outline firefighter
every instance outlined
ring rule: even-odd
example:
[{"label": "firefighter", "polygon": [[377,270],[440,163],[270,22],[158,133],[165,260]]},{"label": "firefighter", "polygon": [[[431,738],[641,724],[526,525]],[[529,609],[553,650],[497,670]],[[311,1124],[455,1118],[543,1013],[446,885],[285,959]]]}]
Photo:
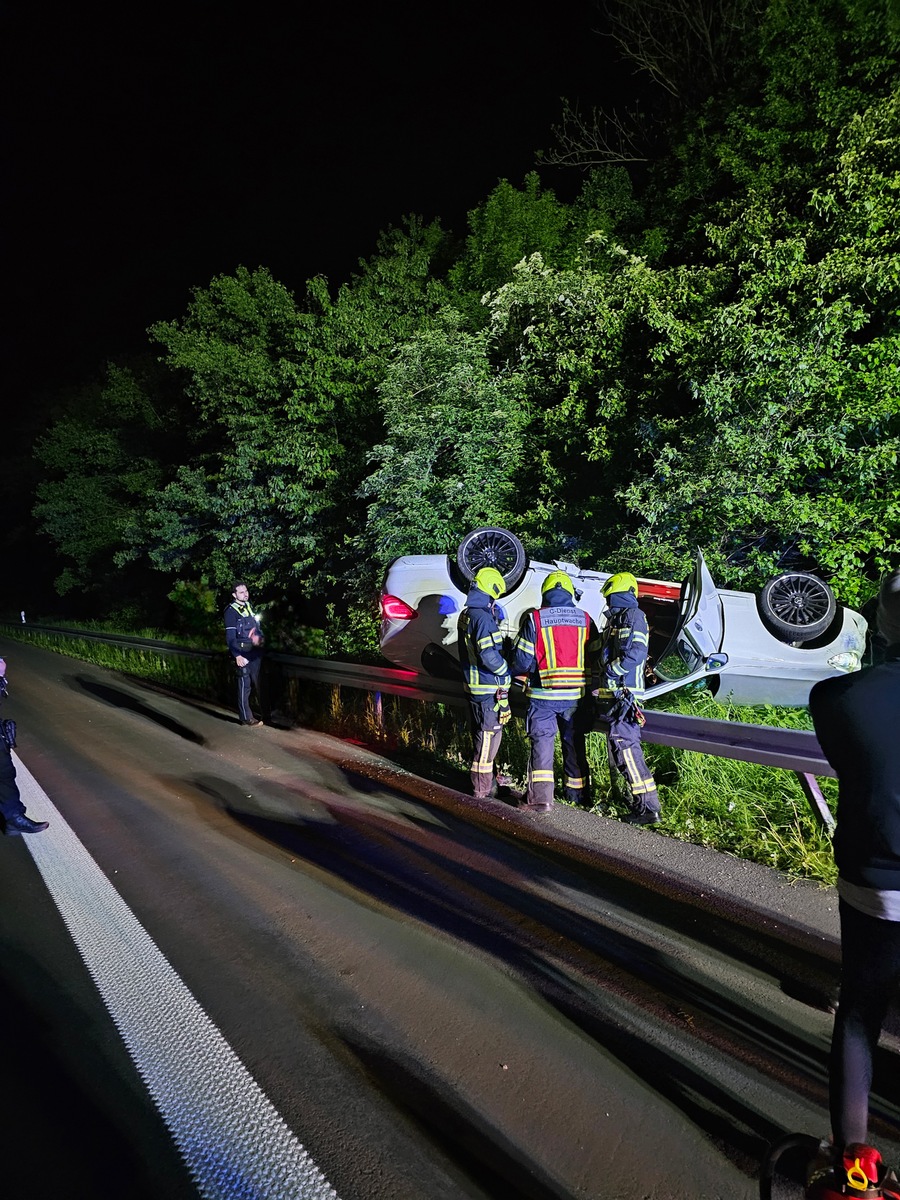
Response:
[{"label": "firefighter", "polygon": [[509,702],[510,672],[503,650],[503,640],[499,625],[496,603],[506,590],[504,578],[496,568],[484,567],[477,571],[458,621],[458,645],[465,686],[469,697],[470,720],[473,742],[471,777],[473,796],[484,799],[494,793],[495,762],[500,747],[503,727],[511,717]]},{"label": "firefighter", "polygon": [[610,763],[619,773],[629,788],[633,806],[625,821],[632,824],[657,824],[660,819],[660,803],[655,780],[645,761],[641,745],[642,714],[638,706],[646,688],[644,680],[649,643],[649,622],[637,602],[638,587],[636,578],[627,571],[611,575],[603,586],[602,593],[607,602],[604,618],[600,659],[601,687],[595,692],[601,717],[609,724],[608,745]]},{"label": "firefighter", "polygon": [[559,569],[548,574],[542,585],[542,606],[527,615],[512,650],[512,673],[526,688],[528,703],[526,726],[531,745],[526,798],[521,807],[536,812],[550,812],[554,802],[554,753],[556,732],[560,734],[565,777],[564,786],[566,798],[582,807],[591,808],[585,736],[589,724],[582,702],[600,644],[596,628],[590,616],[576,605],[576,591],[569,575]]}]

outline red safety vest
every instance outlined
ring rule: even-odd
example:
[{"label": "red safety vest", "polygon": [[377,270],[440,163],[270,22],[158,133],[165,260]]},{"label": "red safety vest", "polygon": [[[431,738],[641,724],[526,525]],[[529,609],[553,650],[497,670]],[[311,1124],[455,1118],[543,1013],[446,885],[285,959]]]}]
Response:
[{"label": "red safety vest", "polygon": [[578,689],[578,694],[582,695],[586,682],[586,649],[589,637],[590,619],[583,610],[568,606],[534,610],[535,637],[534,644],[541,689],[556,691]]}]

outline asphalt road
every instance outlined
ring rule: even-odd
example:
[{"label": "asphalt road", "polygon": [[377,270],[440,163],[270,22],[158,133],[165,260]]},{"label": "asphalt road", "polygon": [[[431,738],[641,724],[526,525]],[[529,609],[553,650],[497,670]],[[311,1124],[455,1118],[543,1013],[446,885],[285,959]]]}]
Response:
[{"label": "asphalt road", "polygon": [[[485,1200],[490,1197],[751,1200],[764,1147],[792,1129],[821,1135],[827,1128],[825,1063],[831,1025],[827,1004],[836,987],[837,931],[835,895],[643,830],[565,809],[543,819],[465,797],[405,774],[366,750],[308,730],[240,729],[229,711],[174,698],[106,671],[4,639],[12,695],[4,712],[19,722],[23,786],[31,815],[52,820],[44,835],[0,840],[5,902],[0,908],[5,1094],[14,1099],[13,1197],[319,1196],[329,1184],[342,1200]],[[900,1158],[900,1046],[891,1030],[882,1047],[874,1110],[882,1147]],[[235,1161],[253,1178],[257,1161],[299,1163],[305,1153],[314,1167],[308,1188],[288,1166],[284,1182],[241,1183]]]}]

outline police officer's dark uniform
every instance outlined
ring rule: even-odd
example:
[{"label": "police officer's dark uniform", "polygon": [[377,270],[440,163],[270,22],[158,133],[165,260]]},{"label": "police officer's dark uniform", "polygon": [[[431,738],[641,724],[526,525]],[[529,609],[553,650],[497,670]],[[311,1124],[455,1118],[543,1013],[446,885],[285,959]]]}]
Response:
[{"label": "police officer's dark uniform", "polygon": [[608,740],[611,764],[623,778],[631,793],[632,810],[625,820],[635,824],[656,824],[660,818],[660,803],[655,780],[647,765],[641,746],[641,724],[637,705],[645,692],[645,670],[649,644],[649,628],[646,616],[638,606],[636,578],[629,573],[623,572],[610,576],[602,590],[607,603],[601,637],[600,669],[601,683],[596,693],[600,712],[609,725]]},{"label": "police officer's dark uniform", "polygon": [[488,566],[477,571],[458,621],[458,644],[464,682],[469,699],[473,752],[470,775],[474,797],[490,796],[493,788],[495,763],[501,742],[503,727],[511,716],[508,697],[511,679],[508,665],[503,653],[502,637],[494,603],[506,592],[505,582],[500,572]]},{"label": "police officer's dark uniform", "polygon": [[542,588],[543,606],[527,615],[513,647],[511,669],[514,677],[525,680],[528,699],[526,726],[531,745],[526,798],[522,807],[539,812],[550,811],[554,802],[554,756],[556,732],[560,734],[565,777],[564,786],[566,798],[583,807],[590,807],[590,783],[585,741],[588,721],[582,702],[599,646],[598,633],[590,616],[575,604],[575,586],[564,571],[553,571],[545,579]]},{"label": "police officer's dark uniform", "polygon": [[233,594],[234,598],[224,612],[225,632],[228,649],[234,658],[237,672],[238,712],[241,725],[254,726],[262,724],[254,715],[250,706],[250,690],[252,684],[261,705],[260,686],[260,676],[263,653],[263,640],[260,615],[253,610],[250,604],[246,585],[236,582]]},{"label": "police officer's dark uniform", "polygon": [[900,981],[900,699],[900,571],[885,579],[880,592],[877,620],[878,631],[887,645],[883,662],[858,672],[821,681],[812,688],[809,707],[819,742],[839,781],[837,823],[833,843],[837,866],[842,945],[840,1001],[835,1020],[830,1063],[830,1101],[834,1148],[838,1155],[848,1143],[865,1143],[868,1135],[868,1107],[874,1055],[884,1018]]},{"label": "police officer's dark uniform", "polygon": [[[3,824],[3,831],[6,836],[13,836],[40,832],[48,827],[48,822],[34,821],[27,816],[16,781],[16,770],[12,758],[11,750],[15,745],[15,723],[8,720],[0,720],[0,818]],[[6,662],[0,657],[0,700],[6,697],[8,691],[6,680]]]}]

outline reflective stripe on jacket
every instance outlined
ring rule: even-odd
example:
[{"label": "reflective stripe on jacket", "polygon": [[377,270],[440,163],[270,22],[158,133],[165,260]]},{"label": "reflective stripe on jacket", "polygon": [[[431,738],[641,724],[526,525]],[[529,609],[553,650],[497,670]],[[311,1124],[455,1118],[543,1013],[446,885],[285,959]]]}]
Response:
[{"label": "reflective stripe on jacket", "polygon": [[489,596],[474,587],[468,594],[466,604],[460,615],[458,623],[458,647],[464,682],[467,692],[474,697],[493,694],[498,688],[509,688],[511,681],[509,669],[503,653],[503,639]]},{"label": "reflective stripe on jacket", "polygon": [[262,638],[261,616],[253,610],[249,603],[234,600],[226,607],[224,616],[226,641],[230,652],[233,656],[253,656],[262,652],[260,647],[252,644],[251,634],[255,633]]},{"label": "reflective stripe on jacket", "polygon": [[514,647],[512,667],[513,675],[529,675],[529,694],[533,699],[578,700],[583,696],[599,645],[599,638],[593,622],[588,614],[576,606],[565,589],[553,589],[547,596],[551,603],[531,612],[525,620]]},{"label": "reflective stripe on jacket", "polygon": [[605,613],[606,623],[603,630],[600,663],[601,682],[600,697],[608,697],[621,688],[628,688],[638,700],[643,696],[645,688],[645,668],[649,645],[649,628],[646,616],[630,593],[613,595]]}]

